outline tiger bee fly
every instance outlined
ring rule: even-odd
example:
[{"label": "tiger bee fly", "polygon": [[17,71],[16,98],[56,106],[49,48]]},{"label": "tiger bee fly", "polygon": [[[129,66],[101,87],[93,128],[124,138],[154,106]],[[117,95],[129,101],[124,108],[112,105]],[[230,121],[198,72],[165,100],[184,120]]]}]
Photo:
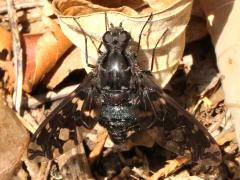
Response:
[{"label": "tiger bee fly", "polygon": [[[187,152],[190,152],[193,162],[205,160],[214,164],[218,164],[221,160],[221,153],[219,148],[212,136],[209,133],[194,117],[187,112],[160,88],[153,80],[151,74],[141,70],[136,61],[136,57],[133,52],[129,50],[129,46],[132,39],[130,33],[124,30],[121,25],[117,27],[112,26],[102,37],[102,44],[105,46],[106,52],[100,54],[96,65],[81,84],[59,104],[55,110],[49,115],[36,131],[32,138],[29,146],[28,155],[31,160],[39,155],[46,156],[52,160],[54,149],[58,149],[61,154],[63,151],[63,146],[66,141],[60,138],[60,130],[66,128],[70,130],[69,139],[72,139],[77,145],[76,130],[77,126],[84,126],[90,130],[98,122],[106,128],[112,141],[116,144],[122,144],[131,137],[132,133],[128,132],[137,132],[147,130],[156,127],[159,129],[159,139],[155,141],[161,146],[168,150],[177,154],[183,155]],[[76,106],[69,106],[74,98],[82,99],[83,103],[80,111]],[[31,148],[37,146],[37,149]]]}]

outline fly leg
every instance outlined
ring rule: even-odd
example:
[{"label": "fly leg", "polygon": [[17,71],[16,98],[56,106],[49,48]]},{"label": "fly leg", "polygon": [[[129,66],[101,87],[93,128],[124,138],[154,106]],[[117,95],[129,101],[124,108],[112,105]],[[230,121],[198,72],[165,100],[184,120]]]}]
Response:
[{"label": "fly leg", "polygon": [[151,73],[153,70],[153,65],[155,53],[157,46],[161,40],[162,40],[169,29],[167,28],[160,37],[157,42],[153,50],[152,54],[151,67]]},{"label": "fly leg", "polygon": [[142,28],[140,34],[139,33],[138,45],[136,53],[136,57],[137,56],[139,51],[141,42],[141,38],[143,31],[145,28],[148,22],[152,19],[153,15],[152,12],[149,17]]},{"label": "fly leg", "polygon": [[89,63],[88,60],[88,56],[87,41],[87,36],[85,32],[81,26],[79,22],[78,24],[78,20],[77,22],[76,18],[73,18],[74,20],[81,30],[84,36],[85,42],[85,58],[87,66],[91,68],[95,68],[96,66]]}]

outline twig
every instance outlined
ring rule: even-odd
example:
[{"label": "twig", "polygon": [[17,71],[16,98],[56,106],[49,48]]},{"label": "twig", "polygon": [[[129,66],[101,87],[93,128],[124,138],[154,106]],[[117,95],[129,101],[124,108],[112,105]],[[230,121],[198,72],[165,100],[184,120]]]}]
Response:
[{"label": "twig", "polygon": [[41,165],[40,169],[36,178],[36,180],[45,180],[49,179],[47,178],[49,174],[49,173],[52,163],[51,159],[50,161],[46,162],[42,162]]},{"label": "twig", "polygon": [[216,138],[216,140],[218,144],[219,146],[220,144],[220,146],[225,144],[227,142],[234,141],[232,140],[236,139],[236,137],[235,130],[232,128],[228,128],[230,129],[225,130],[219,134]]},{"label": "twig", "polygon": [[26,166],[27,171],[32,179],[36,179],[39,171],[40,171],[40,169],[37,162],[33,161],[31,161],[27,158],[25,158],[24,162]]},{"label": "twig", "polygon": [[12,33],[13,41],[14,62],[15,74],[16,77],[15,80],[14,99],[13,97],[14,101],[15,108],[17,112],[20,112],[21,103],[22,95],[22,91],[23,73],[23,62],[22,64],[23,59],[22,55],[22,51],[19,34],[18,29],[18,24],[15,7],[14,6],[14,0],[7,0],[7,4],[9,19]]},{"label": "twig", "polygon": [[58,92],[50,91],[45,94],[38,95],[33,97],[28,96],[23,98],[22,106],[26,107],[27,108],[34,109],[40,105],[45,103],[48,102],[58,100],[58,99],[66,97],[68,95],[78,87],[78,85],[71,85],[73,86],[69,86],[65,88],[64,88]]},{"label": "twig", "polygon": [[177,158],[173,160],[169,160],[168,163],[169,164],[166,164],[163,168],[159,170],[151,176],[149,180],[155,180],[166,177],[171,174],[178,170],[180,168],[185,164],[191,160],[189,159],[188,158],[179,156],[178,158],[177,156]]},{"label": "twig", "polygon": [[107,129],[103,129],[103,130],[100,134],[97,140],[97,142],[95,146],[89,155],[89,162],[92,163],[93,163],[98,156],[99,156],[102,151],[107,138],[108,134],[106,130]]},{"label": "twig", "polygon": [[20,121],[24,126],[26,128],[32,133],[34,133],[37,129],[39,126],[33,117],[26,111],[25,110],[24,115],[22,118],[20,115],[17,115]]},{"label": "twig", "polygon": [[[36,1],[34,2],[26,2],[16,3],[15,5],[15,9],[18,10],[28,9],[31,8],[40,7],[44,6],[44,1]],[[0,6],[0,14],[7,13],[8,11],[8,7],[7,9],[5,2],[4,4]]]},{"label": "twig", "polygon": [[[144,179],[149,179],[149,177],[148,177],[143,169],[135,167],[134,168],[133,166],[132,171],[140,177]],[[132,177],[135,179],[139,179],[140,178]]]},{"label": "twig", "polygon": [[79,128],[76,128],[77,134],[78,143],[80,143],[76,147],[66,152],[57,158],[56,161],[58,162],[59,168],[63,177],[63,179],[67,179],[82,180],[89,179],[87,180],[93,179],[92,176],[88,160],[86,156],[82,141],[82,136],[80,131]]}]

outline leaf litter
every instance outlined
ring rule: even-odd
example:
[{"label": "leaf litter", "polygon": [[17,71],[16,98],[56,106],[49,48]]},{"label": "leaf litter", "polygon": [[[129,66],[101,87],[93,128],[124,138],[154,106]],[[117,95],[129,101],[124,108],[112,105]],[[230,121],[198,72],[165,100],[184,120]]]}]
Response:
[{"label": "leaf litter", "polygon": [[[94,177],[97,179],[109,178],[107,179],[157,179],[161,178],[172,179],[235,179],[239,178],[239,154],[233,129],[230,127],[232,122],[228,122],[228,114],[227,109],[224,103],[223,93],[221,89],[220,79],[216,65],[214,54],[209,37],[204,38],[186,45],[185,52],[177,71],[165,88],[174,98],[190,112],[195,114],[202,124],[206,126],[221,146],[224,161],[219,168],[211,172],[197,171],[195,167],[189,164],[189,160],[185,157],[177,157],[171,153],[157,146],[150,148],[128,146],[125,151],[117,151],[107,136],[105,129],[98,125],[90,131],[80,127],[83,143],[80,148],[75,149],[67,155],[62,155],[63,160],[58,160],[62,167],[59,168],[55,162],[47,162],[29,161],[26,157],[22,159],[18,171],[14,173],[15,178],[22,179],[30,178],[33,179],[59,179],[69,176],[65,174],[71,169],[78,169],[79,173],[90,179]],[[77,74],[71,73],[84,66],[82,61],[77,59],[79,51],[67,41],[66,47],[59,47],[62,43],[60,38],[61,43],[54,46],[64,50],[59,55],[55,56],[52,68],[44,68],[38,78],[30,77],[38,80],[32,80],[30,86],[25,89],[24,96],[27,100],[33,98],[39,103],[38,107],[25,106],[22,119],[27,124],[31,124],[32,133],[37,126],[58,103],[55,99],[46,100],[45,104],[41,103],[46,95],[49,89],[56,92],[69,85],[70,80],[72,85],[79,83]],[[47,33],[52,33],[44,28],[36,30],[31,34],[28,28],[24,28],[27,23],[37,22],[27,19],[19,22],[22,27],[21,34],[30,33],[30,36],[37,36],[37,40],[33,43],[31,48],[36,50],[36,41]],[[1,71],[9,77],[4,79],[4,89],[11,89],[11,83],[5,80],[14,77],[12,63],[6,64],[0,64]],[[6,49],[8,53],[8,58],[3,60],[4,63],[11,60],[9,53],[11,52],[11,40],[9,37],[7,43],[0,49]],[[48,42],[43,42],[43,45],[39,47],[39,51],[43,51],[47,46]],[[81,158],[75,155],[81,153],[85,154],[87,159]],[[91,169],[91,171],[84,171],[78,167],[79,164],[86,169]],[[60,61],[60,65],[54,67],[56,59]],[[51,10],[47,11],[45,6],[45,11],[52,16]],[[27,9],[22,12],[26,13],[34,8]],[[49,58],[44,51],[43,58]],[[63,98],[60,94],[56,99]],[[28,57],[30,52],[26,50]],[[77,166],[75,161],[79,162]],[[42,23],[41,18],[38,20]],[[43,62],[48,60],[42,59]],[[39,17],[43,16],[39,13]],[[35,62],[36,57],[33,58]],[[70,172],[73,174],[77,172]]]}]

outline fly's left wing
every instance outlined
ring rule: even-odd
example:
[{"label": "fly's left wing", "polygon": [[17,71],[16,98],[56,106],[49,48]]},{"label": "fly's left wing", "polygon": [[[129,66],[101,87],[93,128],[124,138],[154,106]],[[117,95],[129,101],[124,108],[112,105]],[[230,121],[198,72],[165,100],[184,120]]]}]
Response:
[{"label": "fly's left wing", "polygon": [[185,110],[172,98],[165,93],[163,91],[157,84],[156,85],[149,74],[141,73],[138,78],[138,92],[133,106],[133,110],[138,122],[139,126],[143,129],[150,129],[157,126],[158,132],[158,139],[155,140],[159,145],[168,150],[177,154],[182,155],[190,155],[192,160],[196,162],[205,163],[210,166],[214,166],[218,165],[221,161],[221,152],[216,142],[204,126],[197,121],[194,117]]}]

